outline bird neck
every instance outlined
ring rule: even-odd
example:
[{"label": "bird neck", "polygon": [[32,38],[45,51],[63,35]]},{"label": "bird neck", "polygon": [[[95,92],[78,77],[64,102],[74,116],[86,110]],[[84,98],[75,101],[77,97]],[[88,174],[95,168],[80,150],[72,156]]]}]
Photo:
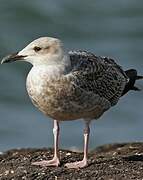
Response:
[{"label": "bird neck", "polygon": [[46,76],[45,75],[49,78],[55,79],[56,78],[60,78],[61,76],[69,73],[71,69],[71,65],[70,60],[68,56],[64,56],[62,60],[58,62],[56,62],[52,64],[45,64],[33,65],[32,70],[31,68],[31,73],[37,76],[40,75],[44,74],[42,75]]}]

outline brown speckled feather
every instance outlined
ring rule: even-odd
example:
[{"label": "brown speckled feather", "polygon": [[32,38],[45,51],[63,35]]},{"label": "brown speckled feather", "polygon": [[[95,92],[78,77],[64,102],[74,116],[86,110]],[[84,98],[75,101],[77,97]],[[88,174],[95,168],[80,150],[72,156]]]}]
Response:
[{"label": "brown speckled feather", "polygon": [[88,92],[94,92],[92,93],[97,94],[101,97],[103,97],[110,101],[111,105],[115,105],[118,101],[125,87],[125,85],[128,79],[125,73],[119,65],[115,63],[115,61],[107,57],[103,57],[97,56],[89,52],[83,51],[70,51],[69,53],[73,67],[74,67],[71,73],[73,75],[74,79],[74,83],[79,87],[83,89]]},{"label": "brown speckled feather", "polygon": [[121,67],[116,64],[113,60],[106,58],[98,57],[91,53],[83,51],[70,51],[69,53],[71,64],[71,70],[66,73],[56,77],[55,73],[50,79],[49,77],[47,68],[44,72],[43,66],[41,69],[36,68],[36,74],[32,69],[28,76],[27,81],[27,88],[29,95],[34,103],[42,112],[51,117],[58,120],[72,120],[81,118],[88,119],[96,119],[100,117],[104,112],[117,103],[122,93],[126,83],[127,78],[123,71]]}]

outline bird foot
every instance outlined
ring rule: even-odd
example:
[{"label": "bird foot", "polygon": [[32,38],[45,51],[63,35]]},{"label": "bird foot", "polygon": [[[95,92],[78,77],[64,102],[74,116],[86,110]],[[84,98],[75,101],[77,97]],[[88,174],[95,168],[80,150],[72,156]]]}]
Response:
[{"label": "bird foot", "polygon": [[43,160],[45,161],[33,162],[32,165],[42,166],[45,167],[50,166],[54,166],[58,167],[60,164],[60,162],[58,158],[54,158],[51,160],[47,161]]},{"label": "bird foot", "polygon": [[87,166],[88,164],[87,165],[87,160],[81,160],[83,161],[72,162],[74,163],[69,163],[65,164],[66,167],[70,169],[75,168],[73,169],[83,168]]}]

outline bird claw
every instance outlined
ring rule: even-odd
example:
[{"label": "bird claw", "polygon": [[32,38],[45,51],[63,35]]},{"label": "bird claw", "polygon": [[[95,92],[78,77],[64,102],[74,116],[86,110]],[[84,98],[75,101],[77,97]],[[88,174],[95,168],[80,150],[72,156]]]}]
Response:
[{"label": "bird claw", "polygon": [[33,162],[32,165],[47,167],[48,166],[54,166],[58,167],[60,164],[60,162],[58,158],[54,158],[51,160],[47,161],[43,160],[45,161]]},{"label": "bird claw", "polygon": [[65,164],[65,168],[66,167],[70,169],[74,169],[83,168],[87,166],[88,165],[86,160],[81,160],[83,161],[72,162],[74,163],[69,163]]}]

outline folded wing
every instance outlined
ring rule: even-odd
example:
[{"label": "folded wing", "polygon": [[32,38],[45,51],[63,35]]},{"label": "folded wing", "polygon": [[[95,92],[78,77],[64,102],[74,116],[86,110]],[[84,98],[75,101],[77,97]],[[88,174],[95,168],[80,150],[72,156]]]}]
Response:
[{"label": "folded wing", "polygon": [[128,80],[128,78],[123,70],[114,60],[107,57],[103,57],[97,56],[89,52],[85,51],[70,51],[69,53],[71,61],[72,66],[72,70],[70,74],[72,76],[74,85],[82,89],[86,92],[88,93],[90,92],[104,98],[110,102],[112,106],[116,104],[121,96]]}]

